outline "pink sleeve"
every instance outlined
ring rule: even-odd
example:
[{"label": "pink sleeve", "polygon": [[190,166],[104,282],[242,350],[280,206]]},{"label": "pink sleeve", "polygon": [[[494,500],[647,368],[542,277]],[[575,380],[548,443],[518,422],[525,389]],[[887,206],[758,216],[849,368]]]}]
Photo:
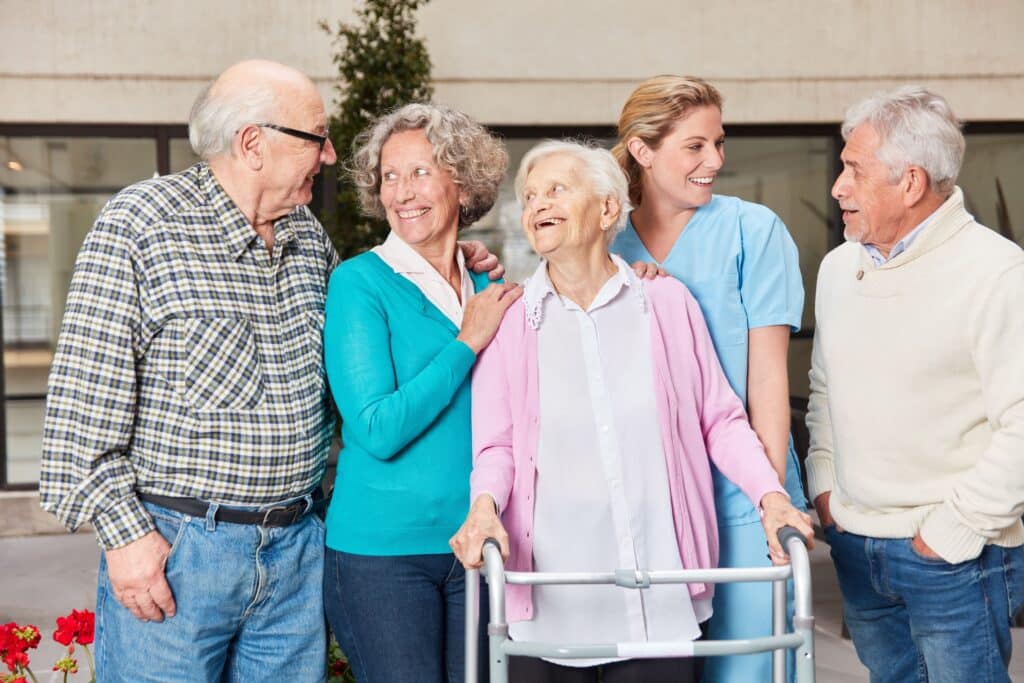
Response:
[{"label": "pink sleeve", "polygon": [[[501,332],[499,327],[499,332],[485,350],[479,355],[474,369],[472,383],[472,417],[473,469],[471,475],[471,502],[482,494],[490,494],[497,504],[499,512],[505,510],[513,487],[515,469],[512,452],[512,417],[509,384],[502,355]],[[506,316],[502,328],[508,324],[510,316]]]},{"label": "pink sleeve", "polygon": [[684,297],[694,355],[699,371],[701,424],[709,457],[727,478],[739,487],[757,508],[764,495],[771,492],[785,493],[757,435],[750,426],[744,406],[729,384],[713,346],[702,312],[693,296],[687,290]]}]

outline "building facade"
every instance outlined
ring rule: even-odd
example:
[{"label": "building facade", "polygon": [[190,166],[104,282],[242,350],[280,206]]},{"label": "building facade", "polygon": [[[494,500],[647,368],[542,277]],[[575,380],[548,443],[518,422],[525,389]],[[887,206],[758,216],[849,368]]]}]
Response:
[{"label": "building facade", "polygon": [[[1024,239],[1024,44],[1017,35],[1024,24],[1024,4],[1016,0],[822,0],[735,0],[711,4],[662,0],[488,1],[434,0],[419,11],[419,29],[431,52],[436,99],[467,112],[504,135],[514,168],[527,149],[541,139],[575,134],[610,142],[621,105],[639,80],[658,73],[697,74],[716,84],[725,96],[726,164],[715,190],[766,204],[783,218],[797,242],[807,295],[803,330],[793,336],[790,366],[794,405],[806,399],[815,276],[821,257],[842,239],[834,202],[829,196],[842,144],[837,127],[846,107],[867,94],[906,83],[921,83],[944,94],[965,123],[968,151],[960,183],[978,220],[1020,242]],[[239,0],[163,2],[136,0],[93,2],[0,0],[0,284],[3,373],[0,383],[0,488],[34,487],[37,477],[45,385],[75,255],[97,212],[114,191],[137,180],[182,169],[195,161],[186,138],[185,118],[197,92],[223,68],[245,57],[264,57],[288,63],[311,75],[330,104],[336,97],[331,40],[316,24],[352,20],[353,1],[304,0],[282,3]],[[470,231],[500,251],[514,277],[528,273],[535,261],[518,229],[518,212],[509,177],[493,212]]]}]

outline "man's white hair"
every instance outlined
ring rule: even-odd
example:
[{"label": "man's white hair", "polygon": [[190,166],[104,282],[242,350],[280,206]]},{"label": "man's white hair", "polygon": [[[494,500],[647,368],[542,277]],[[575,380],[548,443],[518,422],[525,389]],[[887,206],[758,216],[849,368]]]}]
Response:
[{"label": "man's white hair", "polygon": [[244,88],[216,88],[216,83],[212,83],[203,89],[192,106],[189,117],[189,139],[193,150],[201,159],[208,160],[230,152],[234,136],[243,127],[250,124],[273,122],[278,112],[278,98],[272,85],[264,83]]},{"label": "man's white hair", "polygon": [[528,151],[521,161],[514,183],[516,198],[523,204],[523,191],[528,174],[537,163],[547,157],[558,154],[572,155],[582,163],[585,177],[592,192],[599,198],[612,197],[619,203],[620,211],[617,220],[608,230],[608,240],[625,227],[631,206],[628,191],[628,182],[624,173],[615,158],[609,150],[593,145],[567,140],[548,140],[537,145]]},{"label": "man's white hair", "polygon": [[868,123],[882,140],[876,157],[889,168],[892,181],[897,181],[909,165],[921,166],[928,175],[931,187],[938,194],[946,196],[952,192],[963,161],[965,142],[959,123],[948,103],[944,98],[920,86],[908,85],[886,93],[879,93],[854,105],[847,111],[841,130],[844,140],[860,125]]}]

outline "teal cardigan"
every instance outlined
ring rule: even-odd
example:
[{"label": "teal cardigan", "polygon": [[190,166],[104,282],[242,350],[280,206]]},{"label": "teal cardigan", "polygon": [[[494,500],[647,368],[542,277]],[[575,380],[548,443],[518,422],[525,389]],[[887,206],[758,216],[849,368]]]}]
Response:
[{"label": "teal cardigan", "polygon": [[[459,330],[408,279],[396,273],[376,254],[368,252],[343,262],[331,275],[327,296],[324,335],[325,366],[332,394],[342,418],[342,442],[333,497],[327,515],[327,547],[354,554],[391,556],[451,552],[447,541],[458,529],[468,512],[471,453],[470,373],[476,358],[470,347],[455,338]],[[470,273],[476,292],[488,286],[488,275]]]}]

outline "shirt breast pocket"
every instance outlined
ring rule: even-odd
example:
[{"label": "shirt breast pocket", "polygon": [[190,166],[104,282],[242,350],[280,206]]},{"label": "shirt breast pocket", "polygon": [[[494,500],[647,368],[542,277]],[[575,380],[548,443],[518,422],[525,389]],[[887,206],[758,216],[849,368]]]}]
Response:
[{"label": "shirt breast pocket", "polygon": [[184,321],[183,339],[185,352],[184,383],[186,399],[196,411],[231,410],[252,410],[260,406],[265,398],[265,391],[263,371],[253,329],[249,320],[240,318],[192,318]]}]

